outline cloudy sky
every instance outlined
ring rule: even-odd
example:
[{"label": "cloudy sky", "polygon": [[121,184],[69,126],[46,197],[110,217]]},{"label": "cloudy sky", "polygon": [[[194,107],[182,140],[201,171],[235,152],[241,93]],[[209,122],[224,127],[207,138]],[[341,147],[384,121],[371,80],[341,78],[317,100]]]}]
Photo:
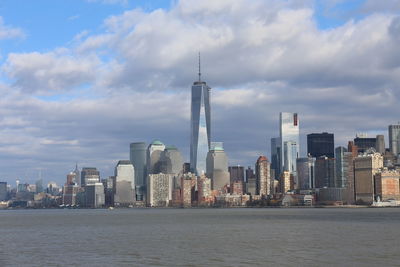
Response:
[{"label": "cloudy sky", "polygon": [[100,169],[102,178],[112,175],[117,160],[129,158],[129,142],[158,140],[178,146],[187,161],[189,152],[190,86],[197,77],[197,53],[201,50],[203,79],[212,87],[212,140],[223,142],[231,164],[253,165],[260,153],[269,156],[269,139],[278,135],[278,117],[280,111],[299,112],[302,139],[301,150],[305,153],[305,135],[314,132],[334,132],[336,146],[344,145],[358,133],[387,134],[387,125],[399,122],[400,75],[400,0],[182,0],[178,1],[98,0],[1,0],[0,8],[0,180],[14,184],[17,177],[24,182],[35,182],[41,170],[44,181],[64,182],[66,175],[78,161],[79,166],[94,166]]}]

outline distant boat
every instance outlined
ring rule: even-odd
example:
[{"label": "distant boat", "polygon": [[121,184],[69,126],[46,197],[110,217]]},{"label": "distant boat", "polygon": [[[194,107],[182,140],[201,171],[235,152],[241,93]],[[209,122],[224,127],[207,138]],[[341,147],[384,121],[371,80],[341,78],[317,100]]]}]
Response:
[{"label": "distant boat", "polygon": [[110,207],[107,209],[112,210],[114,209],[114,207]]}]

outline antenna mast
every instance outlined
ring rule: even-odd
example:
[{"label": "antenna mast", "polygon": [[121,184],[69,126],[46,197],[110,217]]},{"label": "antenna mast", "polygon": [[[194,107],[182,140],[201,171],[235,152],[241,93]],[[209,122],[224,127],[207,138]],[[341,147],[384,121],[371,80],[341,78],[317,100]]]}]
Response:
[{"label": "antenna mast", "polygon": [[198,54],[198,70],[199,82],[201,82],[201,64],[200,51]]}]

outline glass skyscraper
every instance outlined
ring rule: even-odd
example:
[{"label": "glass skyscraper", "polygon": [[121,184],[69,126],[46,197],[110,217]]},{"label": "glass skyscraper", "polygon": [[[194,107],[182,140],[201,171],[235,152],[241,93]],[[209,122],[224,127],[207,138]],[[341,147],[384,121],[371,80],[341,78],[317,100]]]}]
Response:
[{"label": "glass skyscraper", "polygon": [[200,80],[200,70],[199,73],[199,80],[195,82],[192,86],[191,111],[191,131],[190,154],[190,163],[191,171],[199,175],[206,171],[206,162],[207,154],[209,150],[210,146],[210,126],[211,122],[210,113],[210,92],[211,88],[205,82]]},{"label": "glass skyscraper", "polygon": [[280,112],[280,141],[281,153],[280,155],[281,173],[284,171],[288,171],[296,178],[296,160],[299,156],[299,121],[297,113]]},{"label": "glass skyscraper", "polygon": [[400,125],[389,125],[389,133],[388,131],[389,137],[389,147],[391,152],[396,156],[400,153]]}]

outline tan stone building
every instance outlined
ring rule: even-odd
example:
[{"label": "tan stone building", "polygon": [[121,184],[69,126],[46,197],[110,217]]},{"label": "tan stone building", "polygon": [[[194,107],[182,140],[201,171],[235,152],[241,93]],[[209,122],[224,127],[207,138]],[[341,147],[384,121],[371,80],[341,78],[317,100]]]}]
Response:
[{"label": "tan stone building", "polygon": [[359,156],[354,159],[354,178],[355,186],[354,184],[355,192],[355,200],[357,204],[365,204],[369,205],[373,203],[374,199],[375,192],[374,183],[374,175],[378,173],[383,166],[383,156],[379,153],[375,153]]},{"label": "tan stone building", "polygon": [[375,193],[376,197],[379,197],[381,201],[396,200],[400,200],[400,171],[396,170],[384,170],[381,172],[376,174],[375,177]]}]

